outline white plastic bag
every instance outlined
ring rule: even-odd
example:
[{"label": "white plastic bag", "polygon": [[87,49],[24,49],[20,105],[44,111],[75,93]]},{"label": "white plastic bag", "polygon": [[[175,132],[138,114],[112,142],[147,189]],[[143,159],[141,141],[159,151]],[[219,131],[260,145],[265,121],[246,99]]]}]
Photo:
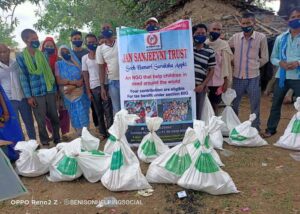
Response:
[{"label": "white plastic bag", "polygon": [[20,151],[20,156],[18,160],[16,162],[16,172],[20,175],[27,177],[34,177],[42,175],[48,172],[50,164],[57,152],[57,148],[36,150],[38,146],[38,143],[34,140],[31,140],[27,141],[22,141],[17,143],[14,149]]},{"label": "white plastic bag", "polygon": [[[104,147],[104,152],[110,154],[112,154],[114,150],[114,146],[116,141],[119,140],[123,140],[121,141],[128,144],[125,134],[128,128],[128,125],[133,124],[136,122],[134,121],[138,119],[138,116],[134,114],[128,114],[128,111],[124,109],[123,109],[116,113],[116,114],[114,118],[114,122],[112,126],[110,127],[108,131],[110,135],[106,142],[105,146]],[[116,137],[119,136],[120,138]],[[122,133],[121,135],[119,134]]]},{"label": "white plastic bag", "polygon": [[139,159],[147,163],[151,162],[165,152],[169,150],[169,147],[163,143],[163,142],[160,138],[156,133],[163,121],[163,119],[159,117],[155,117],[151,118],[150,117],[146,117],[146,122],[149,132],[148,134],[144,136],[140,144],[137,152]]},{"label": "white plastic bag", "polygon": [[201,120],[205,122],[205,124],[208,124],[209,120],[212,116],[215,116],[215,114],[211,104],[207,95],[206,93],[205,98],[201,114]]},{"label": "white plastic bag", "polygon": [[100,139],[97,138],[90,134],[90,133],[86,127],[83,127],[82,131],[81,140],[81,148],[86,151],[97,150],[98,150],[99,145],[100,143]]},{"label": "white plastic bag", "polygon": [[249,147],[254,147],[268,145],[268,144],[259,134],[256,128],[252,127],[251,126],[252,122],[256,119],[256,115],[255,114],[251,114],[248,121],[246,121],[242,123],[230,131],[229,139],[227,143],[231,145]]},{"label": "white plastic bag", "polygon": [[[193,124],[195,136],[196,140],[191,144],[190,143],[187,147],[189,152],[190,153],[193,160],[195,159],[198,153],[201,143],[203,143],[206,147],[211,149],[211,153],[214,159],[217,163],[220,166],[224,166],[224,165],[221,160],[220,157],[216,151],[213,147],[210,137],[212,132],[213,133],[214,133],[221,129],[222,125],[224,124],[220,118],[221,117],[212,116],[209,121],[208,125],[205,125],[204,121],[196,120],[194,120]],[[218,141],[214,141],[217,142],[218,144]]]},{"label": "white plastic bag", "polygon": [[300,150],[300,98],[299,96],[294,104],[294,105],[297,112],[292,118],[287,127],[284,133],[280,138],[274,145],[280,147],[293,150]]},{"label": "white plastic bag", "polygon": [[49,165],[53,162],[56,155],[58,151],[59,150],[55,147],[54,147],[50,149],[40,149],[37,151],[37,155],[41,163],[46,165],[51,166]]},{"label": "white plastic bag", "polygon": [[230,176],[224,171],[220,168],[214,159],[211,154],[211,149],[207,148],[202,142],[198,151],[197,158],[193,162],[189,169],[184,173],[178,181],[177,184],[182,187],[189,189],[206,192],[210,194],[217,195],[234,193],[238,193],[238,191]]},{"label": "white plastic bag", "polygon": [[236,98],[236,92],[234,89],[228,88],[226,92],[222,94],[222,99],[224,103],[226,106],[223,111],[221,115],[223,120],[225,124],[221,130],[223,136],[229,136],[229,132],[241,123],[239,119],[235,113],[231,106],[232,101]]},{"label": "white plastic bag", "polygon": [[80,168],[82,171],[84,176],[89,182],[94,183],[99,181],[104,174],[109,168],[111,160],[111,155],[105,153],[98,150],[91,150],[93,151],[88,151],[80,152],[76,159]]},{"label": "white plastic bag", "polygon": [[101,179],[102,184],[111,191],[125,191],[145,189],[151,188],[145,177],[142,173],[140,167],[139,161],[136,156],[131,149],[127,141],[125,134],[128,128],[128,124],[134,122],[139,117],[136,115],[128,114],[127,110],[122,110],[115,115],[114,123],[110,130],[110,134],[115,137],[116,141],[111,143],[109,146],[112,151],[112,156],[110,166]]},{"label": "white plastic bag", "polygon": [[47,178],[48,180],[52,182],[65,181],[70,181],[75,179],[81,176],[82,175],[82,171],[78,165],[76,158],[79,154],[81,151],[81,138],[78,138],[68,143],[59,143],[57,146],[58,149],[60,149],[50,167],[50,174]]},{"label": "white plastic bag", "polygon": [[[210,120],[215,114],[211,104],[207,95],[206,94],[201,116],[201,120],[205,122],[205,125],[208,125]],[[214,132],[210,132],[210,141],[215,149],[222,149],[223,147],[223,138],[221,130],[222,129],[218,129]]]},{"label": "white plastic bag", "polygon": [[186,145],[193,142],[196,140],[195,136],[196,136],[194,131],[192,128],[188,128],[185,133],[185,135],[182,143],[172,148],[154,160],[150,165],[147,172],[146,176],[147,180],[151,183],[170,183],[175,184],[182,175],[190,166],[192,162],[192,158],[187,149]]}]

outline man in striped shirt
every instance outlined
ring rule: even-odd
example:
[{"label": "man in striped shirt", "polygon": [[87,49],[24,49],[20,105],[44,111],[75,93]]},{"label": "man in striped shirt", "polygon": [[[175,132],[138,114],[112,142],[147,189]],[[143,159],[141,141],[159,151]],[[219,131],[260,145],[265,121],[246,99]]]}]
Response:
[{"label": "man in striped shirt", "polygon": [[196,86],[194,90],[196,93],[196,116],[198,120],[200,120],[207,89],[207,83],[211,80],[214,73],[214,66],[216,65],[215,54],[214,50],[204,43],[206,40],[207,31],[207,27],[203,24],[198,24],[192,28],[193,34],[193,38],[195,46],[194,47],[194,58],[195,74],[195,78]]},{"label": "man in striped shirt", "polygon": [[259,130],[260,130],[260,99],[261,95],[260,82],[260,73],[259,68],[268,62],[269,56],[268,51],[267,40],[266,36],[262,33],[258,32],[254,30],[255,21],[255,17],[253,13],[244,13],[240,22],[242,30],[242,32],[234,34],[229,40],[230,47],[234,49],[234,67],[232,88],[236,91],[237,95],[236,99],[233,102],[233,108],[238,116],[239,107],[242,97],[246,92],[249,97],[251,108],[251,113],[255,113],[257,117],[251,125]]}]

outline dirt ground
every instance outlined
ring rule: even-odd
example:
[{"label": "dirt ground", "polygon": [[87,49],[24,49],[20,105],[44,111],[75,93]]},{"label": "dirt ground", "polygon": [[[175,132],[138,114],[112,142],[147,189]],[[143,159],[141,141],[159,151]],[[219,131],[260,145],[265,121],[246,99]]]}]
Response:
[{"label": "dirt ground", "polygon": [[[125,192],[111,192],[104,188],[100,182],[96,183],[89,183],[83,177],[71,182],[66,182],[52,183],[47,181],[46,176],[42,176],[35,178],[28,178],[22,177],[21,179],[30,192],[29,194],[18,198],[20,200],[28,200],[31,202],[27,205],[14,205],[15,201],[10,200],[0,203],[0,213],[88,213],[118,213],[122,214],[129,213],[168,213],[172,214],[183,213],[253,213],[271,214],[288,213],[300,213],[300,185],[299,181],[300,175],[300,163],[292,159],[288,153],[294,152],[272,146],[283,132],[290,119],[295,112],[293,105],[285,105],[283,108],[278,134],[268,140],[269,146],[258,148],[241,148],[230,146],[224,143],[224,148],[235,153],[230,157],[220,156],[222,160],[226,165],[223,169],[230,174],[237,187],[241,192],[237,194],[218,196],[213,196],[205,193],[193,191],[187,191],[188,197],[184,199],[178,199],[175,193],[184,189],[176,185],[153,184],[154,194],[149,197],[144,197],[137,194],[137,191]],[[112,196],[119,200],[138,200],[136,205],[119,205],[115,207],[110,207],[96,208],[96,205],[66,205],[65,199],[71,199],[100,200]],[[266,128],[266,121],[268,116],[271,103],[271,98],[267,97],[262,97],[261,110],[262,128]],[[249,114],[249,107],[248,100],[244,99],[242,103],[240,117],[242,121],[248,118]],[[52,205],[34,205],[30,200],[46,201]],[[148,164],[141,163],[142,170],[144,174],[147,172]],[[72,134],[67,137],[72,139]]]}]

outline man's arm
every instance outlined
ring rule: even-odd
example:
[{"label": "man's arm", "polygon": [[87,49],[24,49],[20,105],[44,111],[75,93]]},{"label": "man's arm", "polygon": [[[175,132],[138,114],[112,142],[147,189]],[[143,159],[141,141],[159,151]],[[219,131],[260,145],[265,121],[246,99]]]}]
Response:
[{"label": "man's arm", "polygon": [[209,69],[208,67],[208,72],[206,77],[202,84],[205,88],[206,87],[208,83],[212,78],[214,74],[214,67],[210,67]]},{"label": "man's arm", "polygon": [[289,65],[286,61],[282,61],[280,55],[280,43],[281,37],[278,36],[275,41],[275,42],[271,56],[271,63],[275,66],[280,67],[287,71],[288,70],[290,69]]},{"label": "man's arm", "polygon": [[88,67],[87,65],[85,56],[87,56],[86,54],[82,59],[82,73],[84,82],[86,89],[87,94],[90,100],[92,100],[92,96],[90,87],[89,76]]},{"label": "man's arm", "polygon": [[264,38],[261,40],[260,45],[261,58],[259,59],[260,63],[260,67],[261,67],[266,64],[269,60],[269,56],[268,49],[267,39],[265,35]]},{"label": "man's arm", "polygon": [[106,72],[104,64],[99,64],[99,75],[100,79],[101,91],[101,95],[102,99],[107,100],[107,96],[105,86],[104,87]]},{"label": "man's arm", "polygon": [[98,46],[96,52],[96,61],[99,65],[99,74],[101,90],[101,96],[103,100],[107,100],[107,96],[106,91],[104,85],[105,81],[105,77],[106,73],[104,63],[105,65],[105,61],[101,50],[101,46]]},{"label": "man's arm", "polygon": [[195,91],[199,93],[205,90],[206,87],[208,83],[212,78],[214,74],[214,66],[216,65],[215,52],[213,52],[210,56],[209,61],[208,59],[208,63],[207,74],[205,80],[199,85],[196,86]]},{"label": "man's arm", "polygon": [[279,53],[280,53],[279,49],[279,45],[280,39],[278,35],[277,37],[274,44],[271,56],[271,62],[274,66],[279,67],[280,57]]},{"label": "man's arm", "polygon": [[208,61],[208,71],[207,76],[203,82],[202,84],[204,84],[204,86],[207,86],[208,83],[212,78],[214,74],[214,67],[216,66],[216,62],[215,53],[214,51],[210,56],[209,60]]}]

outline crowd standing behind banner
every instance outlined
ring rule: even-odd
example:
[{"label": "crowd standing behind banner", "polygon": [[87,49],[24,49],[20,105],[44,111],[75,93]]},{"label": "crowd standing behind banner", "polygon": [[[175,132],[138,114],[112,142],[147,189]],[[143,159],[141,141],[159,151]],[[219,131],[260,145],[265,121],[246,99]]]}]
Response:
[{"label": "crowd standing behind banner", "polygon": [[[72,125],[79,135],[83,126],[89,126],[89,109],[92,105],[94,122],[103,138],[108,138],[107,129],[112,125],[113,115],[121,109],[120,97],[119,65],[117,40],[110,25],[105,23],[101,29],[101,44],[94,34],[88,34],[85,38],[85,44],[88,49],[82,47],[83,43],[81,31],[72,31],[71,38],[73,50],[66,46],[62,46],[57,50],[53,39],[47,37],[40,49],[38,34],[30,29],[22,30],[21,37],[27,47],[17,56],[16,61],[9,59],[9,48],[4,44],[0,45],[0,84],[1,89],[0,128],[0,140],[10,140],[16,143],[14,137],[15,133],[7,132],[8,123],[20,128],[19,117],[15,118],[15,114],[20,112],[26,128],[27,134],[30,139],[36,139],[33,120],[32,110],[38,126],[39,138],[42,145],[48,145],[51,140],[56,144],[61,141],[59,129],[62,124],[59,119],[58,112],[60,107],[66,108],[71,119]],[[268,62],[269,57],[266,36],[262,33],[255,31],[255,18],[253,13],[244,13],[240,21],[242,32],[234,34],[227,42],[221,39],[222,24],[218,22],[211,23],[209,29],[203,24],[199,24],[193,27],[195,78],[195,84],[197,119],[200,119],[205,96],[209,90],[208,95],[216,114],[221,94],[227,90],[231,83],[237,94],[236,98],[233,102],[233,109],[238,114],[240,103],[243,95],[247,93],[250,99],[251,113],[255,113],[257,117],[253,123],[255,129],[260,130],[260,101],[261,97],[259,68]],[[277,72],[272,106],[266,130],[263,136],[269,137],[276,133],[276,129],[280,118],[281,106],[285,95],[289,89],[293,89],[295,96],[300,97],[300,8],[293,8],[288,17],[288,30],[277,37],[271,57],[272,64],[279,68]],[[187,110],[185,104],[178,104],[180,108],[173,111],[178,114],[171,118],[164,114],[165,120],[184,120]],[[145,28],[148,32],[159,31],[159,24],[157,19],[153,17],[146,21]],[[143,113],[148,116],[155,115],[155,110],[148,105]],[[62,94],[64,103],[57,108],[56,94]],[[46,119],[52,130],[52,139],[50,138],[46,129]],[[21,133],[20,140],[25,139]],[[68,117],[64,123],[68,125]],[[233,73],[231,66],[233,62]]]}]

